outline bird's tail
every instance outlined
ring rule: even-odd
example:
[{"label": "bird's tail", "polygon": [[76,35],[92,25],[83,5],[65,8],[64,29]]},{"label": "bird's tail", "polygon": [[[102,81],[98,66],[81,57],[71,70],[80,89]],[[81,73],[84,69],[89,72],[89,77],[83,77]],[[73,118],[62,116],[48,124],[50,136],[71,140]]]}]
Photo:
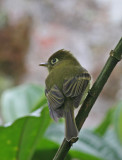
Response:
[{"label": "bird's tail", "polygon": [[75,122],[74,115],[74,109],[69,107],[68,108],[67,110],[64,110],[65,126],[65,134],[67,141],[69,141],[73,138],[77,138],[78,136],[78,130]]}]

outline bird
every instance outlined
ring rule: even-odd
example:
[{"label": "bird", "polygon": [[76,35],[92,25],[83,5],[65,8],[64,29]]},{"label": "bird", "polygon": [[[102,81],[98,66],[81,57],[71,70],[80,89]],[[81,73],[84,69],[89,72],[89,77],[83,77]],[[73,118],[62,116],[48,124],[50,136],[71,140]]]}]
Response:
[{"label": "bird", "polygon": [[52,54],[49,58],[47,62],[44,63],[40,63],[39,66],[44,66],[48,68],[49,73],[45,81],[45,94],[47,98],[50,116],[57,122],[59,118],[60,118],[64,117],[65,121],[65,137],[68,142],[72,140],[73,139],[78,138],[78,131],[75,120],[74,115],[74,109],[78,107],[85,93],[86,95],[89,89],[91,77],[87,70],[83,67],[82,67],[78,61],[73,55],[71,52],[63,49],[61,49]]}]

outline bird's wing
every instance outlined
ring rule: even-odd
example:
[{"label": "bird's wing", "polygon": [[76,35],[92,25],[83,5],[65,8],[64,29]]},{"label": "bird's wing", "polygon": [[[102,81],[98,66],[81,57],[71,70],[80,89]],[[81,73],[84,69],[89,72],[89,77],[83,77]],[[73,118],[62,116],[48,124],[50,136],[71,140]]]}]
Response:
[{"label": "bird's wing", "polygon": [[91,78],[89,74],[90,73],[83,73],[79,75],[78,76],[72,77],[68,79],[65,79],[64,81],[63,88],[63,92],[66,97],[69,97],[74,98],[74,106],[77,107],[78,107],[79,104],[84,92],[86,89],[88,85]]},{"label": "bird's wing", "polygon": [[56,85],[54,85],[49,92],[46,88],[45,92],[48,102],[49,109],[51,117],[56,121],[57,121],[57,118],[64,116],[61,114],[63,114],[61,110],[62,109],[59,109],[62,105],[64,102],[64,96],[61,91],[60,91]]}]

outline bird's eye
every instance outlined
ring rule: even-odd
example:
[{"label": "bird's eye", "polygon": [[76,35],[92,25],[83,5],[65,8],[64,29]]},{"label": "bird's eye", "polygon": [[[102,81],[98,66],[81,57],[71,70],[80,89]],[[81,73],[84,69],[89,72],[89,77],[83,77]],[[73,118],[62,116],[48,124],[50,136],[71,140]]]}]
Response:
[{"label": "bird's eye", "polygon": [[58,62],[59,61],[58,58],[55,58],[51,60],[51,64],[54,64]]}]

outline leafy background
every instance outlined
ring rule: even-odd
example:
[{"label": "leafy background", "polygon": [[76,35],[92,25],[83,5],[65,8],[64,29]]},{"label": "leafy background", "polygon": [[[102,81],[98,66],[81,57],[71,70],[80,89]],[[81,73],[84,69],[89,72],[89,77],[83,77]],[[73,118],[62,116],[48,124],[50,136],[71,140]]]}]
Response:
[{"label": "leafy background", "polygon": [[[0,156],[2,160],[36,160],[43,159],[47,160],[51,160],[55,154],[63,139],[64,135],[64,124],[62,120],[57,123],[53,122],[50,118],[46,100],[44,96],[44,89],[37,85],[28,84],[30,85],[24,85],[7,90],[2,94],[1,103],[2,101],[2,109],[1,111],[5,124],[6,125],[0,126]],[[109,110],[103,120],[96,128],[90,129],[83,129],[79,134],[79,141],[75,144],[73,146],[66,158],[68,160],[76,159],[89,160],[122,160],[122,126],[122,102],[119,102],[113,107]],[[20,110],[20,106],[23,108],[21,113]]]},{"label": "leafy background", "polygon": [[[79,61],[90,73],[94,82],[104,65],[110,51],[110,50],[114,48],[120,38],[122,31],[122,18],[121,14],[122,10],[122,0],[74,0],[64,0],[60,1],[50,0],[23,0],[19,1],[15,0],[0,0],[0,160],[27,160],[52,159],[62,141],[64,134],[64,124],[62,119],[58,123],[54,123],[50,118],[43,88],[45,79],[47,75],[47,70],[38,66],[39,62],[45,62],[51,54],[58,50],[63,48],[71,51]],[[79,139],[78,143],[74,144],[66,159],[83,159],[81,160],[107,159],[116,160],[121,159],[122,141],[122,130],[121,126],[122,122],[122,98],[122,63],[119,63],[116,67],[96,102],[85,123],[82,131],[79,135]]]}]

